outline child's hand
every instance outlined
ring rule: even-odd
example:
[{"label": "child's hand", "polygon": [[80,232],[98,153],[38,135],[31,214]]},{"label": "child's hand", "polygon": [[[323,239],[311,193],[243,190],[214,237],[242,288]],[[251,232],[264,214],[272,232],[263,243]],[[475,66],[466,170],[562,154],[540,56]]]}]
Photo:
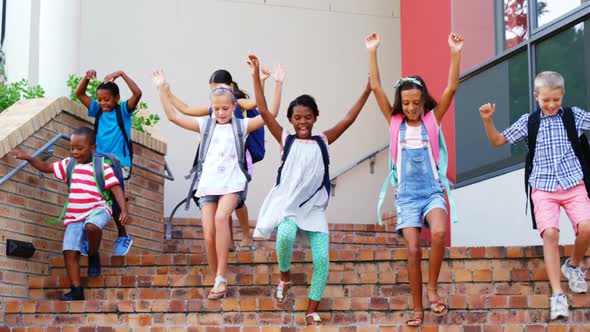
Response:
[{"label": "child's hand", "polygon": [[152,73],[152,80],[157,89],[161,91],[167,91],[169,90],[169,86],[166,80],[164,73],[162,69],[158,69]]},{"label": "child's hand", "polygon": [[11,150],[11,154],[13,155],[15,159],[24,160],[28,159],[29,155],[21,150],[17,148],[15,148]]},{"label": "child's hand", "polygon": [[286,76],[286,72],[285,68],[281,65],[280,64],[276,64],[273,68],[272,75],[276,82],[283,82]]},{"label": "child's hand", "polygon": [[254,55],[248,55],[248,58],[247,63],[250,67],[250,69],[252,76],[256,76],[257,73],[259,75],[260,68],[260,64],[258,58]]},{"label": "child's hand", "polygon": [[85,77],[85,78],[89,80],[96,79],[96,71],[92,69],[91,69],[87,71],[86,70]]},{"label": "child's hand", "polygon": [[271,71],[267,68],[265,66],[261,66],[259,70],[260,78],[260,79],[263,83],[271,74]]},{"label": "child's hand", "polygon": [[487,119],[491,119],[496,109],[496,104],[487,103],[487,104],[482,105],[479,109],[480,114],[482,118],[482,119],[486,120]]},{"label": "child's hand", "polygon": [[125,211],[121,211],[119,217],[119,221],[120,221],[122,225],[127,225],[131,223],[131,219],[129,217],[127,212]]},{"label": "child's hand", "polygon": [[103,81],[105,82],[109,82],[113,81],[117,78],[121,76],[123,72],[119,70],[119,71],[114,72],[105,76]]},{"label": "child's hand", "polygon": [[366,48],[370,50],[374,50],[377,49],[380,43],[380,40],[378,35],[376,35],[378,34],[374,32],[365,38],[365,42]]},{"label": "child's hand", "polygon": [[457,52],[461,52],[464,44],[464,39],[462,35],[455,33],[451,32],[448,38],[448,44],[452,51]]}]

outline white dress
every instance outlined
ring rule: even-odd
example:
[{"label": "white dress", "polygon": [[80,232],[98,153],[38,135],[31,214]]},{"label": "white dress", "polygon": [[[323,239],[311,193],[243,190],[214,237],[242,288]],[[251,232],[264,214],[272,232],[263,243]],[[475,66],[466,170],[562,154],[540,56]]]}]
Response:
[{"label": "white dress", "polygon": [[[329,198],[325,189],[317,190],[323,184],[324,170],[323,160],[320,148],[315,140],[309,140],[295,139],[283,168],[281,175],[280,184],[274,186],[263,202],[257,221],[253,236],[259,238],[270,238],[273,231],[286,217],[292,219],[301,230],[328,233],[328,225],[325,214]],[[283,147],[288,133],[285,129],[282,136]],[[319,134],[327,145],[327,139],[323,133]],[[298,205],[309,199],[302,207]]]}]

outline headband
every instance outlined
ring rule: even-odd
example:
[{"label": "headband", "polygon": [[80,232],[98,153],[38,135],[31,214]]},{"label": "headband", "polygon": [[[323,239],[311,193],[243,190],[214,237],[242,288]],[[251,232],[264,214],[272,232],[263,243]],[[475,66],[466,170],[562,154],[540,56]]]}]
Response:
[{"label": "headband", "polygon": [[405,83],[410,83],[423,87],[422,83],[417,79],[413,77],[407,77],[403,78],[400,78],[396,83],[393,88],[397,88],[401,85]]}]

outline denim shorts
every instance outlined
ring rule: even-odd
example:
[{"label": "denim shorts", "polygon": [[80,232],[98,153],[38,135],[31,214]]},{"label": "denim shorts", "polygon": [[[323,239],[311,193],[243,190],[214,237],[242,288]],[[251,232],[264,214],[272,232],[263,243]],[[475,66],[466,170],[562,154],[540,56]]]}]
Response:
[{"label": "denim shorts", "polygon": [[86,240],[85,227],[86,224],[90,223],[96,226],[102,230],[110,220],[111,218],[110,214],[105,210],[101,208],[92,212],[88,218],[82,222],[74,222],[67,225],[65,230],[64,235],[62,250],[64,251],[69,250],[76,251],[80,252],[83,246],[83,242]]},{"label": "denim shorts", "polygon": [[[198,205],[201,210],[205,205],[216,203],[215,204],[219,203],[218,202],[220,197],[225,195],[207,195],[198,198]],[[239,208],[239,207],[243,206],[245,199],[244,191],[233,193],[229,193],[237,195],[238,199],[238,203],[237,207]]]},{"label": "denim shorts", "polygon": [[423,224],[429,229],[428,223],[425,220],[425,216],[434,209],[438,208],[443,209],[447,214],[446,203],[444,197],[444,193],[439,192],[431,194],[428,198],[416,199],[405,202],[396,202],[397,220],[396,230],[400,235],[403,228],[422,228]]}]

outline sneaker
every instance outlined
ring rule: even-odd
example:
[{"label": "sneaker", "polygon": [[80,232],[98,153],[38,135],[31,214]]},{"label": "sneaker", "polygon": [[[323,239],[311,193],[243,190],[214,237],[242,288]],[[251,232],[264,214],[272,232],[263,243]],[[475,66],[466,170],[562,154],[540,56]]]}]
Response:
[{"label": "sneaker", "polygon": [[562,265],[561,270],[562,274],[568,279],[568,285],[572,292],[577,293],[584,293],[588,291],[588,287],[587,283],[585,279],[585,274],[582,270],[580,266],[574,267],[570,266],[571,258],[567,258],[564,264]]},{"label": "sneaker", "polygon": [[101,271],[100,257],[97,253],[96,255],[90,255],[88,258],[88,277],[96,277],[100,275]]},{"label": "sneaker", "polygon": [[71,291],[63,295],[60,299],[63,301],[65,301],[84,300],[84,291],[83,287],[71,287]]},{"label": "sneaker", "polygon": [[85,240],[82,245],[82,247],[80,251],[80,254],[83,256],[88,256],[89,250],[89,245],[88,241]]},{"label": "sneaker", "polygon": [[122,237],[118,237],[115,243],[114,254],[114,256],[123,256],[127,254],[133,242],[133,241],[129,235]]},{"label": "sneaker", "polygon": [[567,319],[569,317],[569,313],[567,299],[565,293],[561,293],[557,295],[550,297],[550,305],[551,309],[550,314],[550,319],[555,320],[559,318],[563,318]]}]

